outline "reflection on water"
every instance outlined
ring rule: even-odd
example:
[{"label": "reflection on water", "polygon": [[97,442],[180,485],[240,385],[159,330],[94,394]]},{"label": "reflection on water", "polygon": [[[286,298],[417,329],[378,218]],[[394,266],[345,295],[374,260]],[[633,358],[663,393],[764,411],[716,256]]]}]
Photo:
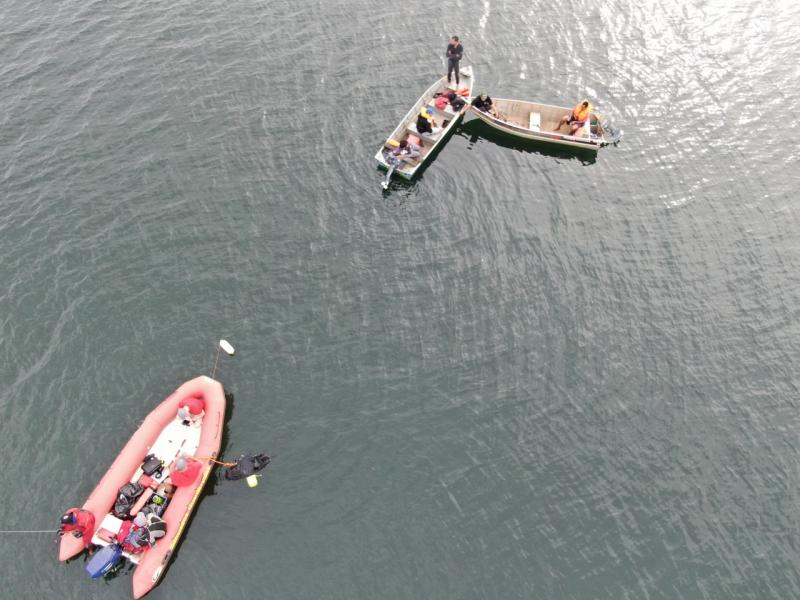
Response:
[{"label": "reflection on water", "polygon": [[498,130],[488,125],[479,119],[475,119],[465,124],[461,123],[456,129],[455,134],[468,140],[472,148],[480,139],[484,139],[498,146],[525,153],[533,153],[565,159],[575,159],[586,165],[595,164],[598,152],[582,148],[562,146],[542,141],[520,138]]}]

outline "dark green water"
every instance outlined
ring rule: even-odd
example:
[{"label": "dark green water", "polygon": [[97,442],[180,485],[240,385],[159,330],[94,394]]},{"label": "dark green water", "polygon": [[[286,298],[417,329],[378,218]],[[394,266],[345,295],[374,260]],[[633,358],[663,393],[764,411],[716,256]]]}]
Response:
[{"label": "dark green water", "polygon": [[[800,597],[798,502],[800,452],[797,431],[800,283],[798,125],[793,113],[798,86],[798,5],[753,2],[603,3],[458,2],[452,3],[287,2],[10,2],[0,7],[0,282],[0,530],[54,528],[61,509],[82,503],[145,413],[183,381],[211,369],[215,340],[226,336],[238,353],[218,374],[235,397],[226,454],[263,449],[276,456],[257,489],[221,483],[203,500],[166,577],[149,598],[316,599],[784,599]],[[469,124],[458,131],[419,180],[381,192],[373,153],[423,90],[442,73],[446,39],[461,34],[479,87],[494,95],[568,105],[587,95],[626,132],[621,145],[602,150],[595,161],[514,144]],[[0,534],[0,596],[12,598],[128,598],[129,574],[105,584],[87,580],[80,561],[61,565],[50,536]]]}]

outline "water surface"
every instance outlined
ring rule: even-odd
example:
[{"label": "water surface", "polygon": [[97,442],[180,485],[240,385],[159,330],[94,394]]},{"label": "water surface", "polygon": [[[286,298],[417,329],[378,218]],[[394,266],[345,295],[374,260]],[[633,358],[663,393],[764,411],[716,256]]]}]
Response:
[{"label": "water surface", "polygon": [[[0,381],[0,529],[40,529],[55,525],[60,510],[83,501],[144,415],[184,380],[211,369],[215,339],[226,336],[239,351],[218,372],[234,399],[226,453],[267,450],[276,456],[256,490],[222,482],[202,502],[164,581],[149,597],[317,599],[431,598],[658,599],[792,598],[800,595],[797,561],[798,447],[796,429],[800,245],[796,197],[799,124],[791,115],[798,91],[797,4],[686,2],[533,4],[521,1],[387,4],[363,2],[18,2],[1,7],[0,64],[0,192]],[[620,146],[601,150],[596,160],[519,144],[472,125],[461,127],[421,177],[381,194],[373,153],[423,90],[443,73],[446,38],[461,35],[480,91],[568,106],[586,95],[626,132]],[[107,584],[87,580],[80,561],[60,565],[49,536],[1,536],[4,593],[19,598],[128,598],[131,578],[125,573]]]}]

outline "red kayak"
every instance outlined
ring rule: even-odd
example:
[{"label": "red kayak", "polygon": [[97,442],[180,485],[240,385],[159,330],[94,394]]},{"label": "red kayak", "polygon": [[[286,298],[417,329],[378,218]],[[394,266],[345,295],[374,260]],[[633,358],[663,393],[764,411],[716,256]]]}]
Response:
[{"label": "red kayak", "polygon": [[[103,554],[114,555],[116,561],[122,555],[136,565],[132,580],[133,598],[141,598],[157,585],[179,541],[202,489],[210,475],[220,450],[225,410],[225,396],[220,382],[202,375],[185,383],[151,412],[130,439],[81,508],[70,509],[62,519],[63,534],[61,539],[59,558],[63,561],[81,552],[91,544],[98,549],[95,558]],[[105,573],[108,569],[91,573],[94,578]]]}]

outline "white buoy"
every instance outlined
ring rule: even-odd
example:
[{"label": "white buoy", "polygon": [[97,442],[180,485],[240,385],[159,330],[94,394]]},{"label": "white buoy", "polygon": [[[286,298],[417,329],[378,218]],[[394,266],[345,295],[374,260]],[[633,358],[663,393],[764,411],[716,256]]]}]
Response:
[{"label": "white buoy", "polygon": [[227,355],[232,356],[235,354],[235,349],[228,341],[224,339],[220,339],[218,345],[214,365],[212,372],[211,378],[214,379],[219,357],[220,349],[224,351]]},{"label": "white buoy", "polygon": [[245,479],[247,483],[250,488],[254,488],[257,487],[258,483],[258,477],[256,474],[252,474]]},{"label": "white buoy", "polygon": [[219,347],[224,351],[230,356],[234,355],[235,351],[234,347],[225,339],[220,339],[219,343]]}]

